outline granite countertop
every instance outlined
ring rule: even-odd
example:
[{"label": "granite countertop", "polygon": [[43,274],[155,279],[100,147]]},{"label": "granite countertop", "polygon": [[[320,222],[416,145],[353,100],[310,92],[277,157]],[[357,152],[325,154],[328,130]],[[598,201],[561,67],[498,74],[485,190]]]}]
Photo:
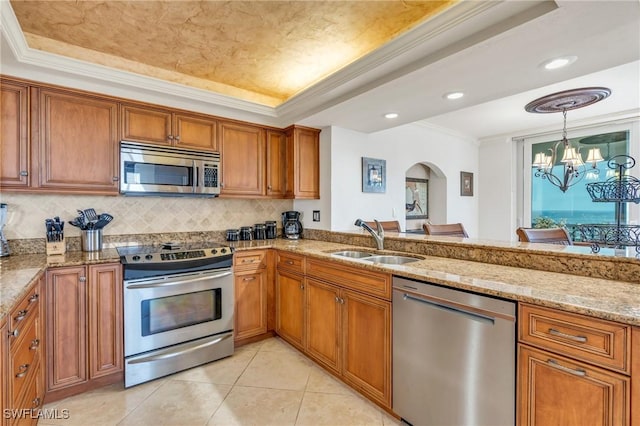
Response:
[{"label": "granite countertop", "polygon": [[[356,249],[374,252],[380,252],[371,248],[316,240],[278,240],[271,240],[231,243],[238,250],[273,248],[289,251],[321,259],[330,259],[343,264],[389,273],[403,277],[445,285],[451,287],[554,308],[634,325],[640,325],[640,286],[634,283],[535,270],[441,257],[410,254],[422,260],[404,265],[383,265],[331,255],[332,252],[348,249]],[[56,259],[43,254],[11,256],[0,260],[0,324],[11,307],[26,293],[30,284],[40,277],[47,267],[68,266],[119,261],[117,250],[109,248],[98,252],[70,252]],[[395,251],[385,250],[381,253],[408,254]]]}]

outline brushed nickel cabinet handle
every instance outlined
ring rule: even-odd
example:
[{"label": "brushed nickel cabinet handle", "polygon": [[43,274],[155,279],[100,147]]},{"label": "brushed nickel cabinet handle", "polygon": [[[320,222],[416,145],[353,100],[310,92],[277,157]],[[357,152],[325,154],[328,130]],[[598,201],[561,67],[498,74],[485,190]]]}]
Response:
[{"label": "brushed nickel cabinet handle", "polygon": [[24,309],[17,312],[17,314],[14,318],[15,321],[18,322],[24,320],[24,319],[28,313],[28,310]]},{"label": "brushed nickel cabinet handle", "polygon": [[29,349],[31,350],[35,350],[39,347],[39,343],[40,343],[39,339],[34,339],[33,341],[32,339],[31,345]]},{"label": "brushed nickel cabinet handle", "polygon": [[118,176],[114,176],[112,179],[112,181],[116,182],[119,181],[119,177]]},{"label": "brushed nickel cabinet handle", "polygon": [[588,340],[586,336],[577,336],[564,333],[552,328],[549,328],[548,332],[552,335],[558,337],[569,339],[577,342],[584,343]]},{"label": "brushed nickel cabinet handle", "polygon": [[547,364],[557,369],[568,373],[574,375],[582,377],[585,377],[587,374],[585,370],[581,369],[574,369],[563,366],[559,364],[556,360],[552,359],[548,359]]},{"label": "brushed nickel cabinet handle", "polygon": [[303,290],[304,288],[304,284],[300,284],[300,289]]},{"label": "brushed nickel cabinet handle", "polygon": [[294,265],[294,262],[290,260],[288,260],[284,262],[286,263],[284,264],[290,265]]},{"label": "brushed nickel cabinet handle", "polygon": [[23,364],[18,367],[20,371],[20,372],[15,375],[16,378],[22,378],[26,376],[29,368],[29,364]]},{"label": "brushed nickel cabinet handle", "polygon": [[79,280],[79,282],[86,282],[86,277],[80,277]]},{"label": "brushed nickel cabinet handle", "polygon": [[39,300],[39,295],[38,293],[34,293],[28,300],[29,300],[29,303],[33,303]]},{"label": "brushed nickel cabinet handle", "polygon": [[252,281],[256,279],[255,275],[254,277],[247,277],[243,278],[243,281]]},{"label": "brushed nickel cabinet handle", "polygon": [[253,259],[243,259],[241,263],[253,263],[257,260]]},{"label": "brushed nickel cabinet handle", "polygon": [[41,402],[41,401],[40,397],[37,397],[32,400],[32,408],[36,408],[40,406]]},{"label": "brushed nickel cabinet handle", "polygon": [[28,171],[21,171],[20,174],[20,176],[24,176],[24,177],[28,176]]},{"label": "brushed nickel cabinet handle", "polygon": [[180,141],[180,136],[176,136],[173,138],[177,141]]},{"label": "brushed nickel cabinet handle", "polygon": [[19,333],[19,331],[20,330],[16,329],[15,330],[8,332],[9,337],[18,337]]}]

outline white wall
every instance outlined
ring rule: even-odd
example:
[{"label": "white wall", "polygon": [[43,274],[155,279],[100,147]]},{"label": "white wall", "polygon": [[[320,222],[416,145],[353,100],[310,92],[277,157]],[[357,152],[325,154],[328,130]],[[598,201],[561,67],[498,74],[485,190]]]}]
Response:
[{"label": "white wall", "polygon": [[[397,219],[405,230],[404,206],[405,202],[405,181],[406,171],[417,163],[424,163],[441,171],[446,182],[445,194],[434,194],[438,203],[444,203],[442,195],[446,196],[446,222],[463,222],[471,238],[478,235],[478,202],[480,194],[478,183],[478,146],[475,141],[420,123],[415,123],[371,134],[366,134],[333,127],[331,141],[332,176],[331,211],[331,230],[351,230],[356,228],[353,224],[356,218],[386,220]],[[385,193],[363,193],[361,185],[361,157],[369,157],[387,160],[387,184]],[[474,172],[474,197],[460,197],[460,171]],[[431,204],[430,208],[437,209],[443,207]]]}]

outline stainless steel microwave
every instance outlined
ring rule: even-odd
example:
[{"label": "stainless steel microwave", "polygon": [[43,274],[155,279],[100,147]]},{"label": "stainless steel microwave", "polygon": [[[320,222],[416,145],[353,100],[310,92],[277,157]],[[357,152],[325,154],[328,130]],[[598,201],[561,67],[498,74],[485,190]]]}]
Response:
[{"label": "stainless steel microwave", "polygon": [[123,141],[120,144],[120,193],[128,195],[165,195],[188,196],[217,196],[220,192],[219,176],[220,164],[220,153],[200,151],[171,147],[155,146]]}]

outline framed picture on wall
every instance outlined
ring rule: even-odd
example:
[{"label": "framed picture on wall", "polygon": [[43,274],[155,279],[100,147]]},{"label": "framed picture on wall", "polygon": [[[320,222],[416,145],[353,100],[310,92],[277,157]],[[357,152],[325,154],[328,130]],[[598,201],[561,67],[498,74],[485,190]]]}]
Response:
[{"label": "framed picture on wall", "polygon": [[473,196],[473,173],[467,172],[460,172],[460,196]]},{"label": "framed picture on wall", "polygon": [[386,160],[362,157],[362,192],[384,193],[386,190]]},{"label": "framed picture on wall", "polygon": [[406,178],[406,220],[417,219],[428,219],[428,179],[412,178]]}]

